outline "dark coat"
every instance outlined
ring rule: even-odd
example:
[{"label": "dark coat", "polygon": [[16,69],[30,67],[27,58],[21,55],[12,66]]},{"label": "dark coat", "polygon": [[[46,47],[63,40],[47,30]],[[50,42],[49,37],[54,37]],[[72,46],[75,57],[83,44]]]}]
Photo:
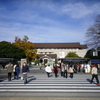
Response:
[{"label": "dark coat", "polygon": [[25,65],[27,66],[22,66],[22,73],[30,72],[29,71],[29,66]]},{"label": "dark coat", "polygon": [[15,67],[15,72],[18,73],[20,73],[20,67],[18,66]]},{"label": "dark coat", "polygon": [[54,67],[54,73],[58,73],[58,67]]}]

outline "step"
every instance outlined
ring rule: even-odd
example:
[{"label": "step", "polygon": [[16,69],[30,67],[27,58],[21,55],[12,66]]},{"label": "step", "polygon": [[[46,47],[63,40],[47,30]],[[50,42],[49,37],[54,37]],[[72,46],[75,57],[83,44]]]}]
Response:
[{"label": "step", "polygon": [[88,89],[84,90],[78,90],[80,89],[72,90],[61,90],[63,89],[59,90],[51,89],[43,90],[45,89],[39,90],[34,90],[36,89],[31,90],[27,89],[29,90],[21,89],[17,90],[13,89],[12,90],[8,89],[4,90],[5,89],[0,89],[0,92],[16,92],[20,93],[25,92],[27,93],[32,92],[33,94],[33,92],[37,93],[35,92],[42,93],[40,92],[44,93],[42,92],[48,93],[46,92],[51,93],[71,93],[69,92],[73,93],[77,92],[78,93],[100,93],[100,90],[86,90]]},{"label": "step", "polygon": [[[25,85],[32,86],[95,86],[95,84],[59,84],[55,83],[57,84],[51,84],[53,83],[49,84],[51,83],[46,84],[42,84],[38,83],[40,84],[33,83],[35,84],[30,83],[32,84],[27,84]],[[11,83],[7,84],[0,84],[0,86],[14,86],[12,85],[17,86],[15,85],[20,86],[24,85],[24,83],[18,83],[20,84],[14,83]]]},{"label": "step", "polygon": [[81,86],[36,86],[32,85],[34,86],[27,86],[29,85],[24,86],[26,85],[20,86],[16,86],[18,85],[14,86],[11,86],[7,87],[9,86],[4,86],[0,87],[0,89],[95,89],[100,90],[100,87],[96,87],[98,86],[95,87],[93,87],[83,86],[85,87]]},{"label": "step", "polygon": [[[57,84],[55,83],[60,84],[89,84],[89,82],[57,82],[53,81],[47,82],[49,81],[30,81],[32,82],[28,81],[28,83],[35,84],[35,83],[40,84],[40,83],[43,84],[51,84],[49,83]],[[8,82],[2,82],[2,84],[7,84],[16,83],[20,83],[18,84],[25,82],[23,81],[17,81],[13,82],[15,81],[10,82],[6,81]],[[1,84],[1,83],[0,82],[0,84]]]},{"label": "step", "polygon": [[45,76],[39,76],[37,75],[36,77],[32,76],[28,76],[28,83],[24,85],[24,81],[20,79],[18,80],[13,80],[9,82],[8,81],[7,79],[1,82],[0,83],[0,93],[7,93],[5,92],[10,93],[8,92],[17,93],[100,93],[100,87],[98,86],[95,85],[97,84],[90,84],[89,79],[85,77],[78,76],[72,79],[68,77],[67,79],[62,77],[56,77],[58,78],[52,77],[49,78]]}]

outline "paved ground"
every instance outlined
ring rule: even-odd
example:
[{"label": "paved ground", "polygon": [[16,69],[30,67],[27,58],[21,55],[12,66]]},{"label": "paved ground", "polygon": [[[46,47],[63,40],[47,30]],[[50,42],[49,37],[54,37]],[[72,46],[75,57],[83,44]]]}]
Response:
[{"label": "paved ground", "polygon": [[[25,93],[20,93],[6,92],[2,93],[1,91],[0,96],[0,100],[100,100],[100,93],[49,93],[51,94],[44,92],[46,93],[27,93],[29,92]],[[41,73],[39,73],[40,71],[39,69],[35,69],[35,71],[32,67],[31,72],[31,74],[29,75],[33,75],[38,78],[40,77],[41,78],[45,77],[44,78],[48,77],[45,75],[47,74],[43,72],[45,71],[41,71]],[[0,75],[0,80],[7,79],[6,69],[5,71],[4,69]],[[79,74],[75,74],[75,77],[79,77],[80,76],[84,77],[85,75],[86,79],[88,75],[89,77],[87,78],[91,78],[91,74],[77,73]],[[100,81],[100,77],[99,75],[99,79]],[[81,77],[80,78],[81,80]]]},{"label": "paved ground", "polygon": [[100,98],[48,98],[50,97],[44,98],[29,98],[31,97],[26,98],[22,97],[18,98],[12,98],[6,97],[8,98],[0,98],[0,100],[100,100]]}]

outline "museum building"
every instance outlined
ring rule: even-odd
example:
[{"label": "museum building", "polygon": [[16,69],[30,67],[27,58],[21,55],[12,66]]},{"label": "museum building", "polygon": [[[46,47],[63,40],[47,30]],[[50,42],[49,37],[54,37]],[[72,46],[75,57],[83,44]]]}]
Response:
[{"label": "museum building", "polygon": [[61,58],[65,58],[66,55],[70,52],[76,52],[77,55],[83,58],[85,56],[87,47],[85,44],[75,43],[34,43],[35,49],[37,49],[38,58],[40,59],[43,58],[57,59]]}]

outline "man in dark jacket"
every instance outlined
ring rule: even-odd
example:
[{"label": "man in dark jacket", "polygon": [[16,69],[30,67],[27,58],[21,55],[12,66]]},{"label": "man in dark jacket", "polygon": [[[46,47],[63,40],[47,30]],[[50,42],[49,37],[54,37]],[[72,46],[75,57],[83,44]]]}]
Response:
[{"label": "man in dark jacket", "polygon": [[22,72],[24,80],[24,84],[28,83],[27,82],[27,73],[29,72],[29,68],[26,63],[27,62],[24,62],[22,68]]},{"label": "man in dark jacket", "polygon": [[11,81],[12,74],[13,70],[13,66],[10,62],[6,67],[7,67],[8,79],[8,81]]}]

